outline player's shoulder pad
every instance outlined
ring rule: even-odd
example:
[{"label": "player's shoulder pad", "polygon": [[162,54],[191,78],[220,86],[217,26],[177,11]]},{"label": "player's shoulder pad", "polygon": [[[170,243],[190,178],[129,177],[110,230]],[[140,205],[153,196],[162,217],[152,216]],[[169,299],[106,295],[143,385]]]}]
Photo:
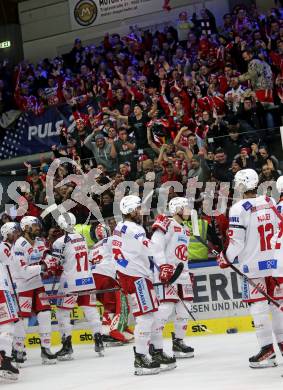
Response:
[{"label": "player's shoulder pad", "polygon": [[[247,203],[245,200],[242,200],[233,205],[230,209],[229,214],[229,219],[232,217],[239,216],[244,213],[245,215],[246,211],[250,210],[253,206],[249,201],[250,206],[251,205],[250,209],[249,206],[245,203]],[[245,206],[243,205],[246,204]]]},{"label": "player's shoulder pad", "polygon": [[242,203],[242,208],[246,211],[250,211],[253,207],[252,203],[250,201],[246,201]]},{"label": "player's shoulder pad", "polygon": [[169,227],[171,222],[169,218],[167,216],[163,215],[158,215],[155,220],[155,221],[152,226],[152,230],[154,231],[158,229],[162,231],[163,233],[167,233]]}]

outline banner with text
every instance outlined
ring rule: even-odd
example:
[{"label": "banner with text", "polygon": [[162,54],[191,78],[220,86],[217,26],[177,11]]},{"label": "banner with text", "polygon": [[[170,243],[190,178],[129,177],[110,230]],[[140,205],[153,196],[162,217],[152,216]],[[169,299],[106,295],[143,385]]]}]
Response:
[{"label": "banner with text", "polygon": [[74,30],[103,24],[147,14],[160,11],[161,13],[163,9],[164,0],[69,0],[70,17],[72,30]]},{"label": "banner with text", "polygon": [[63,105],[59,107],[53,107],[47,108],[43,114],[39,116],[36,116],[32,113],[23,113],[12,128],[7,129],[1,140],[0,159],[6,159],[26,155],[39,153],[49,151],[53,144],[59,144],[59,139],[58,135],[60,131],[60,126],[64,123],[67,127],[70,126],[72,113],[70,105]]},{"label": "banner with text", "polygon": [[[195,275],[194,296],[194,300],[192,304],[192,311],[198,319],[206,319],[231,317],[249,316],[248,305],[242,302],[241,286],[242,280],[235,272],[229,269],[221,270],[217,265],[213,265],[214,261],[207,263],[203,263],[204,267],[191,269]],[[197,263],[193,266],[199,266]]]}]

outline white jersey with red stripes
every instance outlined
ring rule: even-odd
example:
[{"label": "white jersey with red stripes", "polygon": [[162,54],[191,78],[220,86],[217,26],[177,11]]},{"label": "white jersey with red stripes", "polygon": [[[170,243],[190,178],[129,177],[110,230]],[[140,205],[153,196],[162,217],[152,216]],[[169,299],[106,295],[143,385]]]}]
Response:
[{"label": "white jersey with red stripes", "polygon": [[[280,265],[278,259],[278,254],[273,248],[272,239],[278,227],[278,219],[264,196],[258,196],[260,197],[244,199],[238,202],[230,208],[229,219],[229,244],[226,253],[228,260],[232,263],[237,257],[239,262],[241,271],[249,278],[254,278],[270,276],[275,276],[278,272]],[[270,199],[270,200],[275,207],[275,201]]]},{"label": "white jersey with red stripes", "polygon": [[118,222],[113,234],[112,245],[112,255],[116,265],[116,269],[122,273],[130,276],[143,277],[153,280],[153,250],[152,243],[147,239],[145,229],[140,225],[130,221]]},{"label": "white jersey with red stripes", "polygon": [[24,237],[20,237],[15,243],[13,250],[13,262],[12,269],[13,279],[16,284],[17,288],[17,292],[29,291],[43,286],[41,275],[41,268],[40,261],[44,258],[46,254],[47,248],[44,241],[40,238],[36,238],[33,245]]},{"label": "white jersey with red stripes", "polygon": [[0,244],[0,290],[4,290],[8,291],[13,292],[13,290],[11,280],[8,271],[7,267],[11,267],[12,261],[12,246],[9,242],[2,241]]},{"label": "white jersey with red stripes", "polygon": [[[188,249],[190,232],[188,227],[180,224],[173,218],[169,218],[165,216],[158,216],[153,226],[154,231],[151,240],[155,247],[155,258],[158,265],[166,264],[170,264],[176,267],[181,262],[188,263]],[[186,284],[190,283],[190,276],[188,267],[186,263],[181,275],[175,283],[182,284]],[[159,223],[160,219],[162,219],[162,223]]]},{"label": "white jersey with red stripes", "polygon": [[89,259],[91,263],[92,274],[99,274],[111,277],[111,278],[115,279],[116,275],[116,271],[115,262],[112,256],[112,237],[108,237],[101,240],[93,246],[89,254]]},{"label": "white jersey with red stripes", "polygon": [[283,251],[282,253],[283,247],[283,200],[280,200],[277,205],[276,208],[278,212],[281,216],[281,218],[280,219],[277,215],[278,221],[278,228],[276,232],[275,236],[273,240],[273,244],[275,248],[275,257],[278,258],[279,262],[278,264],[277,273],[273,272],[273,276],[276,276],[283,277]]},{"label": "white jersey with red stripes", "polygon": [[67,233],[55,241],[52,246],[52,256],[58,259],[63,267],[63,271],[60,282],[63,289],[67,292],[76,292],[80,291],[93,290],[95,286],[91,271],[89,260],[87,243],[84,237],[77,233]]}]

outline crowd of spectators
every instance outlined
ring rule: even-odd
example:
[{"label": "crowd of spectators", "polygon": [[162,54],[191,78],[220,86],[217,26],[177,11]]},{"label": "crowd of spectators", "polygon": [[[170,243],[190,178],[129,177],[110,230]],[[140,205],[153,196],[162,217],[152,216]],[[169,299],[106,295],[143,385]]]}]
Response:
[{"label": "crowd of spectators", "polygon": [[[76,39],[70,53],[52,60],[46,59],[34,64],[24,61],[12,71],[5,62],[0,67],[0,114],[15,104],[21,111],[30,111],[39,116],[47,107],[64,103],[71,105],[75,124],[71,129],[63,125],[60,132],[60,143],[52,146],[54,157],[69,156],[86,172],[97,166],[102,172],[97,181],[102,185],[114,181],[110,189],[96,197],[105,218],[112,216],[113,192],[118,184],[125,180],[135,180],[142,188],[145,181],[154,181],[156,189],[168,181],[180,181],[184,186],[191,177],[203,182],[232,182],[235,174],[243,168],[253,168],[260,174],[260,183],[277,178],[280,174],[280,156],[274,156],[269,148],[273,137],[272,129],[279,125],[283,116],[283,11],[279,8],[273,8],[266,14],[261,14],[255,6],[239,5],[230,13],[224,15],[222,26],[217,26],[215,17],[208,9],[204,9],[197,15],[180,14],[178,21],[160,31],[140,30],[134,27],[127,36],[122,37],[118,34],[106,35],[101,45],[83,46],[81,39]],[[22,193],[30,203],[28,214],[39,215],[41,211],[35,203],[46,203],[45,178],[49,163],[43,157],[40,167],[36,169],[26,162],[31,191]],[[55,201],[60,203],[69,198],[76,184],[70,183],[55,190]],[[75,173],[73,167],[66,165],[58,169],[56,180],[58,183],[71,172]],[[88,209],[78,204],[76,214],[82,222],[88,215]],[[176,195],[171,188],[169,196]]]}]

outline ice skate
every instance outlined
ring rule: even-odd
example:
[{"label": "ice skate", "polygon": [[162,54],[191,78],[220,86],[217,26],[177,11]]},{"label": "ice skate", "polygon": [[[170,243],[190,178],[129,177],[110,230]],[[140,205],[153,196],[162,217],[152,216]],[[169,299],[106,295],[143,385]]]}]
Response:
[{"label": "ice skate", "polygon": [[176,360],[176,359],[177,358],[168,356],[163,350],[164,349],[155,349],[153,345],[151,344],[150,343],[149,351],[152,358],[152,361],[160,364],[160,367],[161,371],[168,371],[173,369],[177,367]]},{"label": "ice skate", "polygon": [[172,332],[172,336],[173,346],[172,348],[175,358],[193,358],[194,356],[194,349],[191,347],[186,345],[182,339],[179,339],[175,337],[175,333]]},{"label": "ice skate", "polygon": [[96,333],[94,334],[95,348],[95,352],[97,352],[100,357],[103,357],[104,355],[104,348],[102,336],[100,333]]},{"label": "ice skate", "polygon": [[147,375],[154,375],[159,373],[160,371],[160,363],[157,362],[149,359],[147,355],[137,353],[135,347],[134,348],[135,359],[134,364],[135,370],[134,374],[138,376]]},{"label": "ice skate", "polygon": [[58,360],[61,361],[66,361],[73,360],[73,359],[72,336],[70,335],[66,337],[64,335],[62,338],[62,347],[56,354]]},{"label": "ice skate", "polygon": [[17,367],[21,367],[25,362],[27,360],[26,353],[25,351],[17,351],[17,350],[13,348],[12,353],[12,361],[17,364],[16,365]]},{"label": "ice skate", "polygon": [[1,351],[0,354],[0,378],[3,378],[9,380],[13,380],[13,381],[17,380],[19,376],[19,372],[18,368],[13,365],[12,362],[12,358],[6,356],[5,352]]},{"label": "ice skate", "polygon": [[125,342],[120,341],[114,338],[109,335],[102,335],[102,339],[104,347],[114,347],[121,346],[125,345]]},{"label": "ice skate", "polygon": [[249,364],[251,368],[262,368],[277,367],[276,356],[272,343],[263,347],[261,348],[260,352],[256,355],[252,356],[249,360],[250,364]]},{"label": "ice skate", "polygon": [[41,347],[41,353],[42,363],[43,365],[47,365],[56,364],[57,362],[57,358],[56,354],[52,354],[52,353],[49,348]]}]

